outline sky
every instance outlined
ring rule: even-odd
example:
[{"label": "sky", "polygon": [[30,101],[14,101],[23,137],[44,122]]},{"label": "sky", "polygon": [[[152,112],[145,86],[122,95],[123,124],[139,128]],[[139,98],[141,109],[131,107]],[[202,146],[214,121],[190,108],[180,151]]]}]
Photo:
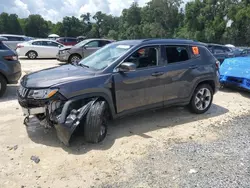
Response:
[{"label": "sky", "polygon": [[124,8],[128,8],[134,1],[138,2],[139,6],[143,6],[150,0],[0,0],[0,13],[4,12],[17,14],[20,18],[24,18],[29,16],[31,14],[40,14],[44,19],[49,20],[53,22],[62,21],[62,18],[66,16],[73,16],[80,17],[81,14],[89,12],[93,14],[100,11],[117,16],[119,16]]}]

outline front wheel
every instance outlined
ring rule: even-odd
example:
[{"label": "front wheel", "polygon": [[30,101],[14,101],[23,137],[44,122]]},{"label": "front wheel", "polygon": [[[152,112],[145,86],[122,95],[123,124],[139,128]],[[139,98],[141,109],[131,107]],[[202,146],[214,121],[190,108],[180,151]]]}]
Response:
[{"label": "front wheel", "polygon": [[80,62],[81,58],[81,56],[77,54],[72,54],[74,55],[71,55],[69,59],[69,63],[74,64],[78,64]]},{"label": "front wheel", "polygon": [[206,112],[210,107],[212,103],[213,99],[213,91],[210,85],[206,84],[201,84],[203,85],[198,86],[195,90],[192,97],[190,102],[189,107],[191,111],[197,114],[201,114]]},{"label": "front wheel", "polygon": [[86,120],[84,126],[84,137],[87,142],[92,143],[98,143],[104,140],[106,136],[107,132],[108,111],[107,103],[104,101],[97,101],[97,102],[93,104],[88,113],[86,117]]}]

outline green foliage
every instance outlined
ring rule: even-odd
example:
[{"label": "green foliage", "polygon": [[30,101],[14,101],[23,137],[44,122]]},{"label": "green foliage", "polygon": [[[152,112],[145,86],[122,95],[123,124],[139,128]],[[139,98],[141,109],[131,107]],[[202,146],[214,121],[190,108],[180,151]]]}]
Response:
[{"label": "green foliage", "polygon": [[132,3],[131,6],[123,10],[120,17],[115,17],[99,11],[92,15],[88,13],[81,15],[80,18],[73,17],[64,17],[62,22],[53,23],[45,20],[39,15],[31,15],[27,18],[20,19],[16,14],[0,13],[0,33],[23,34],[35,37],[47,37],[48,34],[55,33],[61,36],[81,36],[103,38],[101,37],[111,38],[116,40],[127,39],[154,38],[183,38],[192,39],[204,42],[223,43],[231,43],[237,45],[250,45],[250,0],[195,0],[187,2],[184,9],[182,0],[151,0],[143,7],[139,7],[137,2]]}]

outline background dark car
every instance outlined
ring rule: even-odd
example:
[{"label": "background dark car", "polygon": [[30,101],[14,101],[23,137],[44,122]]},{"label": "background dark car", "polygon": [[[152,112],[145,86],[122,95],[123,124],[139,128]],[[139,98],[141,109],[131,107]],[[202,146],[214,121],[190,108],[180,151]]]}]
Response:
[{"label": "background dark car", "polygon": [[77,44],[77,39],[72,37],[61,37],[63,38],[58,38],[56,41],[64,45],[68,46],[72,46],[76,44]]},{"label": "background dark car", "polygon": [[250,56],[250,49],[243,49],[241,52],[241,56],[245,57],[246,56]]},{"label": "background dark car", "polygon": [[233,52],[230,48],[223,45],[215,44],[208,44],[207,46],[210,51],[219,62],[220,60],[221,65],[223,63],[224,59],[229,58],[231,58],[235,56]]},{"label": "background dark car", "polygon": [[8,39],[1,37],[0,38],[0,98],[5,93],[7,86],[7,84],[16,84],[21,76],[21,66],[19,60],[18,62],[18,58],[17,54],[4,44],[3,41],[5,41]]}]

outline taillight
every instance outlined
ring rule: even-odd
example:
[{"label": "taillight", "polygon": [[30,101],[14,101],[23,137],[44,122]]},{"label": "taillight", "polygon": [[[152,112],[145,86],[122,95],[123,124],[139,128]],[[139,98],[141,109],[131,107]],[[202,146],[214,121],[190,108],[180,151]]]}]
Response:
[{"label": "taillight", "polygon": [[8,61],[11,61],[18,60],[18,57],[16,56],[4,56],[3,58]]},{"label": "taillight", "polygon": [[217,60],[215,66],[216,64],[216,67],[219,71],[220,65],[220,61]]},{"label": "taillight", "polygon": [[22,45],[17,45],[16,49],[19,48],[25,47]]}]

